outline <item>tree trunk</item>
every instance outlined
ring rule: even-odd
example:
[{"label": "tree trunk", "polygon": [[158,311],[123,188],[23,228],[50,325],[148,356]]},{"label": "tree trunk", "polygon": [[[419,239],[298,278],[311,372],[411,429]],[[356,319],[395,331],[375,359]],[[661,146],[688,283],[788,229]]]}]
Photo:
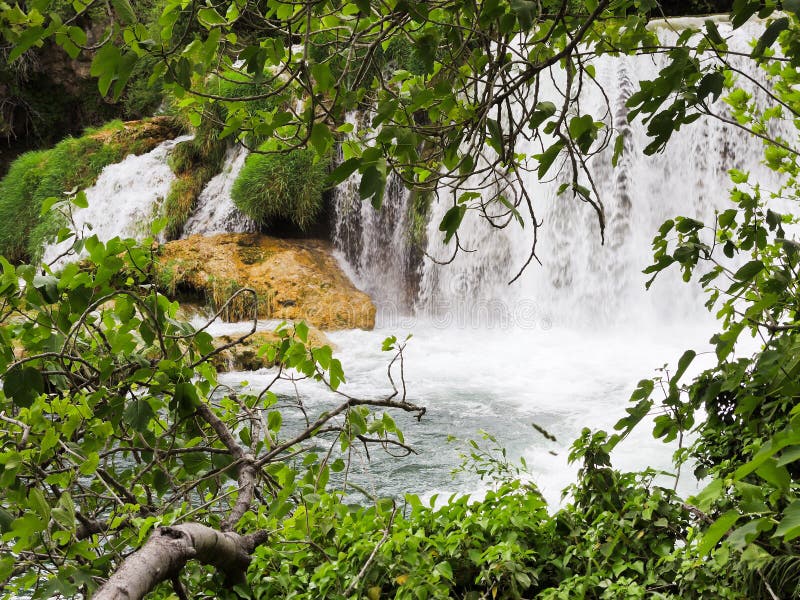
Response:
[{"label": "tree trunk", "polygon": [[231,585],[244,581],[245,573],[251,559],[250,555],[256,546],[266,541],[268,535],[264,531],[245,536],[232,532],[224,532],[196,523],[188,523],[169,527],[160,527],[150,537],[141,549],[130,555],[93,596],[93,600],[140,600],[158,584],[179,574],[189,560],[194,560],[217,567]]}]

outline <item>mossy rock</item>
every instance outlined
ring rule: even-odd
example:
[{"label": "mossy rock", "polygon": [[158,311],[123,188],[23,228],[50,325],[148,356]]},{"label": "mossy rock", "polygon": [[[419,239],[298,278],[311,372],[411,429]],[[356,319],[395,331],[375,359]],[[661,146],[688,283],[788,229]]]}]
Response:
[{"label": "mossy rock", "polygon": [[[229,348],[223,350],[212,357],[211,362],[219,372],[242,371],[253,371],[274,366],[276,361],[270,361],[266,354],[259,351],[265,344],[278,343],[283,339],[273,331],[259,331],[249,336],[244,340]],[[308,331],[308,346],[314,348],[326,345],[333,346],[324,333],[313,327]],[[237,341],[243,334],[239,334],[220,336],[214,339],[214,345],[218,348]]]},{"label": "mossy rock", "polygon": [[[202,296],[214,310],[224,309],[221,316],[228,321],[250,320],[257,311],[258,317],[294,321],[303,320],[323,330],[351,329],[373,329],[375,319],[375,308],[368,296],[354,287],[334,258],[328,243],[311,239],[293,240],[273,238],[258,234],[221,234],[207,237],[197,235],[167,243],[160,248],[156,274],[157,285],[174,299],[195,301]],[[225,304],[233,294],[244,287],[255,291],[255,297],[249,293],[239,294],[231,304]]]}]

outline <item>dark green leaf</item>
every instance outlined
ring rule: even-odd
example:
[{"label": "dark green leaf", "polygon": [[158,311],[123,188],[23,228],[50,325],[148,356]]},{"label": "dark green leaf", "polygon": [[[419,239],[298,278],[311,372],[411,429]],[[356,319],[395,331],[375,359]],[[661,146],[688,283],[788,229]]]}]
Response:
[{"label": "dark green leaf", "polygon": [[764,264],[759,260],[754,260],[747,263],[739,269],[738,269],[734,275],[735,279],[739,281],[750,281],[764,269]]},{"label": "dark green leaf", "polygon": [[789,28],[789,19],[786,17],[782,17],[772,22],[766,29],[757,43],[751,55],[752,58],[759,58],[765,53],[766,49],[771,47],[777,39],[780,33]]},{"label": "dark green leaf", "polygon": [[443,218],[439,226],[439,230],[445,233],[444,243],[448,243],[458,229],[462,221],[467,209],[467,207],[463,205],[458,205],[450,208]]},{"label": "dark green leaf", "polygon": [[123,418],[124,422],[138,432],[143,432],[147,430],[148,425],[155,415],[148,401],[143,398],[137,398],[128,402],[123,413]]},{"label": "dark green leaf", "polygon": [[518,21],[521,29],[525,31],[529,30],[532,26],[538,14],[538,9],[539,3],[531,0],[511,0],[510,4],[512,12],[516,15]]},{"label": "dark green leaf", "polygon": [[359,188],[359,194],[361,199],[371,199],[372,204],[376,209],[381,207],[386,181],[385,174],[374,166],[369,166],[363,173]]},{"label": "dark green leaf", "polygon": [[16,405],[25,407],[30,406],[37,396],[44,392],[44,379],[40,371],[32,367],[16,367],[7,373],[4,379],[3,390],[7,397],[10,397]]}]

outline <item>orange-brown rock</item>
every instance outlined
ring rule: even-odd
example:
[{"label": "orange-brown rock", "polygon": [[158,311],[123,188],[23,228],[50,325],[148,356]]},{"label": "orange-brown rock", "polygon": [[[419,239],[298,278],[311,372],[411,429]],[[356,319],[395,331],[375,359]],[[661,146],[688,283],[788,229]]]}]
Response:
[{"label": "orange-brown rock", "polygon": [[135,154],[141,154],[149,152],[162,142],[176,137],[185,132],[184,126],[175,118],[168,116],[156,116],[147,119],[123,122],[120,127],[104,127],[89,136],[106,144],[116,144]]},{"label": "orange-brown rock", "polygon": [[215,310],[223,307],[232,294],[244,287],[255,289],[258,299],[255,307],[252,295],[241,294],[225,307],[222,316],[227,321],[248,320],[257,308],[259,318],[303,320],[323,330],[356,328],[369,329],[374,328],[375,308],[369,297],[354,286],[343,272],[332,255],[329,244],[319,240],[293,240],[273,238],[257,234],[221,234],[213,236],[195,236],[167,243],[161,247],[158,269],[158,284],[177,299],[204,297]]}]

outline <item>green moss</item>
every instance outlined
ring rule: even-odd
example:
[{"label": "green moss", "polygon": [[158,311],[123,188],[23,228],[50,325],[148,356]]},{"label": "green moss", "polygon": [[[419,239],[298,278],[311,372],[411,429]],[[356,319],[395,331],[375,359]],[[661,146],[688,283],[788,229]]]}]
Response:
[{"label": "green moss", "polygon": [[251,154],[247,159],[243,168],[233,186],[232,197],[237,207],[260,225],[267,226],[277,220],[283,220],[293,224],[303,230],[307,230],[316,220],[323,208],[323,194],[328,168],[327,162],[323,160],[316,160],[316,153],[308,148],[280,154]]},{"label": "green moss", "polygon": [[227,145],[224,140],[219,140],[216,131],[204,123],[197,131],[194,138],[177,145],[170,156],[169,163],[177,178],[172,184],[164,203],[164,216],[168,219],[165,231],[167,239],[178,239],[186,222],[196,205],[197,199],[208,181],[222,169]]}]

